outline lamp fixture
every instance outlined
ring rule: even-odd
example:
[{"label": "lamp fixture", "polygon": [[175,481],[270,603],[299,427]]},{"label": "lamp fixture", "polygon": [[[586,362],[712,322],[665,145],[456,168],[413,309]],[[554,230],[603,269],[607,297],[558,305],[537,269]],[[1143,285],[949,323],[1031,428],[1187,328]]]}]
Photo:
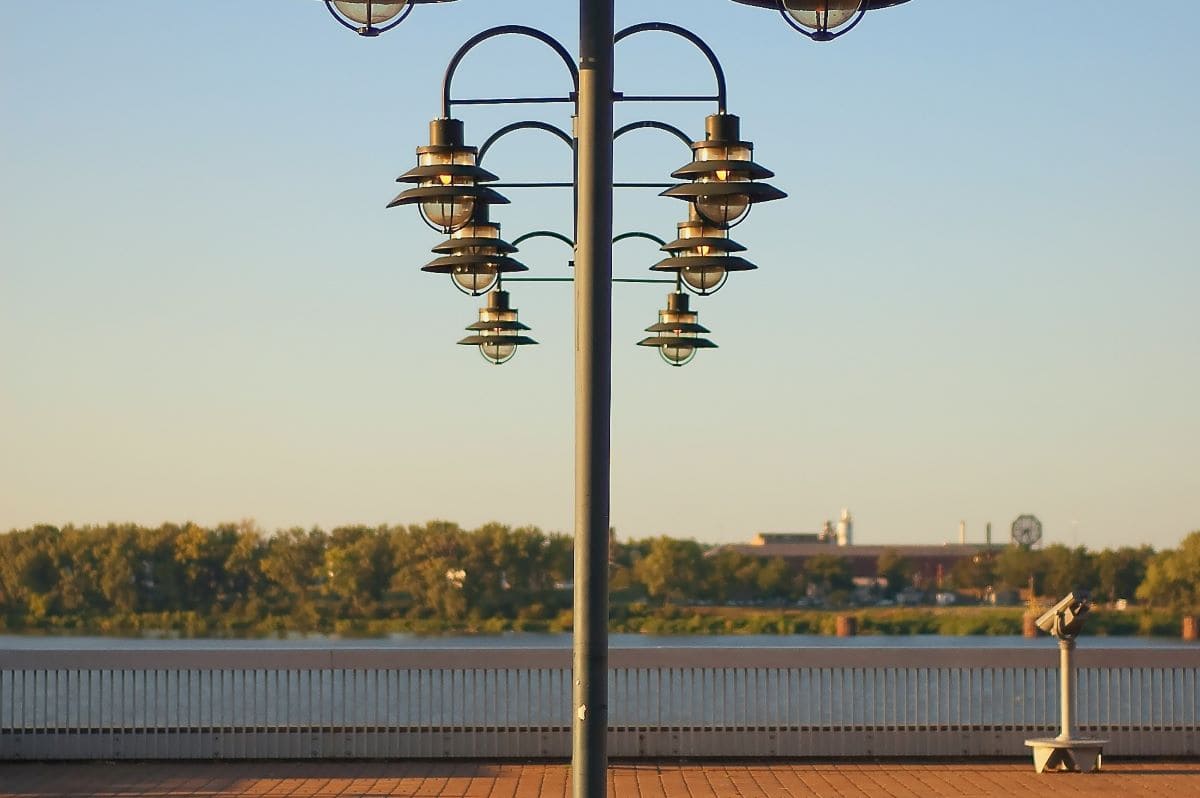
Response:
[{"label": "lamp fixture", "polygon": [[412,9],[411,1],[387,2],[380,0],[325,0],[326,7],[338,22],[362,36],[373,37],[392,29],[405,19]]},{"label": "lamp fixture", "polygon": [[734,0],[739,3],[778,11],[792,28],[814,41],[831,41],[845,34],[858,25],[867,11],[883,9],[905,3],[910,0]]},{"label": "lamp fixture", "polygon": [[774,173],[753,161],[753,143],[740,140],[740,118],[733,114],[719,113],[706,117],[706,140],[690,143],[694,161],[672,172],[672,177],[692,181],[667,188],[661,195],[690,201],[702,219],[718,227],[729,228],[744,220],[753,204],[787,197],[784,192],[760,180],[773,177]]},{"label": "lamp fixture", "polygon": [[498,177],[477,165],[477,148],[464,146],[463,121],[450,118],[439,118],[430,122],[430,145],[417,149],[418,166],[397,177],[396,182],[418,184],[395,197],[386,207],[417,204],[426,225],[448,235],[468,223],[477,205],[508,204],[507,198],[480,183],[496,181]]},{"label": "lamp fixture", "polygon": [[508,292],[498,289],[488,293],[486,305],[478,310],[479,320],[465,329],[475,332],[457,342],[461,345],[476,345],[484,359],[495,365],[500,365],[511,359],[515,354],[518,346],[538,344],[535,340],[519,333],[531,329],[518,321],[518,311],[510,306]]},{"label": "lamp fixture", "polygon": [[500,225],[489,220],[488,205],[477,202],[471,217],[466,224],[451,234],[450,238],[431,249],[441,256],[422,267],[422,271],[451,275],[456,288],[469,295],[478,296],[488,292],[496,285],[502,274],[527,271],[528,267],[508,256],[517,251],[516,247],[500,238]]},{"label": "lamp fixture", "polygon": [[730,272],[755,270],[757,266],[742,257],[732,254],[745,251],[745,247],[728,238],[728,231],[705,221],[692,205],[689,220],[677,224],[678,238],[662,246],[662,250],[671,255],[650,267],[654,271],[671,272],[677,274],[683,286],[697,295],[711,295],[723,286]]},{"label": "lamp fixture", "polygon": [[814,41],[830,41],[854,28],[865,14],[869,4],[863,0],[780,0],[780,10],[785,20],[794,28]]},{"label": "lamp fixture", "polygon": [[364,37],[375,37],[396,27],[411,13],[414,5],[422,3],[447,2],[451,0],[324,0],[327,9],[340,24]]},{"label": "lamp fixture", "polygon": [[667,308],[659,311],[659,322],[646,328],[646,331],[656,334],[639,341],[637,345],[657,347],[663,360],[673,366],[684,366],[694,358],[696,350],[702,348],[717,348],[717,345],[708,339],[699,337],[699,333],[706,333],[710,331],[698,323],[698,313],[689,310],[689,296],[679,290],[667,295]]}]

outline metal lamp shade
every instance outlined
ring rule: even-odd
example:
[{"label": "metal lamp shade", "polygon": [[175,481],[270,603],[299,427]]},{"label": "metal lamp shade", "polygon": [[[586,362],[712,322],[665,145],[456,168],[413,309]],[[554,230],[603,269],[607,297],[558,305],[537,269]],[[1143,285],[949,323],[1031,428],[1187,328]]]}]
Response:
[{"label": "metal lamp shade", "polygon": [[753,144],[740,140],[740,122],[737,116],[729,114],[715,114],[706,118],[706,140],[692,143],[693,161],[673,172],[672,177],[692,181],[666,189],[661,195],[683,199],[690,202],[703,219],[722,228],[731,227],[744,219],[753,204],[783,198],[787,194],[760,180],[774,176],[773,172],[752,161]]},{"label": "metal lamp shade", "polygon": [[693,211],[693,219],[677,224],[678,238],[660,248],[672,255],[653,265],[651,270],[676,273],[687,288],[698,295],[710,295],[722,287],[730,272],[755,270],[757,266],[745,259],[730,253],[745,251],[745,247],[728,238],[727,231],[704,221]]},{"label": "metal lamp shade", "polygon": [[397,182],[418,184],[393,198],[387,207],[415,204],[419,207],[422,217],[429,226],[444,233],[451,233],[469,222],[478,207],[486,205],[507,204],[508,200],[497,192],[479,184],[498,180],[497,176],[477,165],[477,149],[463,145],[463,126],[460,120],[445,118],[430,122],[430,145],[417,149],[418,165],[397,178]]},{"label": "metal lamp shade", "polygon": [[500,238],[500,225],[488,220],[487,205],[480,205],[468,223],[452,234],[450,238],[434,247],[433,252],[442,255],[421,268],[424,272],[449,274],[458,289],[472,296],[483,295],[494,287],[502,274],[527,271],[527,266],[507,256],[518,249]]},{"label": "metal lamp shade", "polygon": [[718,347],[710,340],[698,336],[710,331],[698,323],[698,314],[689,310],[687,294],[676,292],[668,295],[667,308],[659,311],[659,322],[646,328],[652,335],[638,342],[639,346],[652,346],[657,348],[663,360],[673,366],[683,366],[690,362],[698,349]]},{"label": "metal lamp shade", "polygon": [[465,329],[475,332],[457,342],[461,345],[473,345],[478,347],[482,357],[490,363],[497,365],[505,363],[515,355],[518,347],[525,345],[536,345],[536,341],[520,333],[530,328],[517,320],[518,311],[510,307],[508,292],[497,290],[488,294],[487,304],[479,310],[479,320]]}]

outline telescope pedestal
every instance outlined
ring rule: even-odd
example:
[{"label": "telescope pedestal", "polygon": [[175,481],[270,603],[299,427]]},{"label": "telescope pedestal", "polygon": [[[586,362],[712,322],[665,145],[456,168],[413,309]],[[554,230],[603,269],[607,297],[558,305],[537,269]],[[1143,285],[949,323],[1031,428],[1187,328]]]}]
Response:
[{"label": "telescope pedestal", "polygon": [[1059,771],[1090,772],[1100,769],[1102,749],[1107,740],[1075,738],[1074,708],[1075,698],[1075,671],[1073,661],[1076,633],[1063,629],[1062,619],[1060,615],[1053,631],[1059,639],[1060,657],[1060,691],[1061,731],[1058,737],[1025,740],[1025,746],[1032,747],[1035,769],[1039,774],[1046,770]]},{"label": "telescope pedestal", "polygon": [[1033,749],[1033,756],[1036,773],[1041,773],[1047,770],[1060,771],[1091,772],[1101,770],[1102,748],[1109,741],[1094,739],[1070,739],[1045,738],[1025,740],[1025,745]]}]

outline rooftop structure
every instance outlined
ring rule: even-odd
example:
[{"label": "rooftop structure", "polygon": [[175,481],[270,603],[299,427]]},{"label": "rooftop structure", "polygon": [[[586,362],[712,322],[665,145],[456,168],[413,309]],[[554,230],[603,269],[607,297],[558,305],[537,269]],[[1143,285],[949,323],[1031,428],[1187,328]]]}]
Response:
[{"label": "rooftop structure", "polygon": [[807,559],[820,555],[834,555],[848,559],[855,578],[872,578],[876,576],[878,559],[886,552],[891,552],[908,560],[913,566],[916,580],[934,584],[960,561],[973,558],[993,548],[990,541],[982,544],[966,543],[965,522],[960,522],[958,543],[928,544],[888,544],[854,545],[853,540],[853,518],[849,510],[844,508],[836,525],[826,519],[820,532],[764,532],[756,534],[748,544],[731,544],[719,548],[763,558],[781,558],[794,570],[801,571]]}]

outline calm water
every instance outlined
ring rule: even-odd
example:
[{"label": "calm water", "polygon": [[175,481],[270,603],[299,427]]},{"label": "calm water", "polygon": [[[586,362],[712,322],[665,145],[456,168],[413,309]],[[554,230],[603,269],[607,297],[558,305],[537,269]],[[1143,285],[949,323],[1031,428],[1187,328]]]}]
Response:
[{"label": "calm water", "polygon": [[[374,649],[571,648],[570,634],[509,633],[496,635],[459,635],[425,636],[398,634],[375,638],[347,638],[316,635],[279,639],[197,639],[72,636],[28,636],[0,635],[0,650],[61,650],[296,649],[327,648]],[[1055,642],[1048,638],[1029,639],[1019,636],[942,636],[936,635],[835,637],[812,635],[734,635],[662,636],[613,633],[610,637],[611,648],[674,648],[687,647],[710,648],[1021,648],[1055,648]],[[1159,648],[1200,648],[1173,638],[1084,636],[1077,641],[1080,648],[1154,649]]]}]

